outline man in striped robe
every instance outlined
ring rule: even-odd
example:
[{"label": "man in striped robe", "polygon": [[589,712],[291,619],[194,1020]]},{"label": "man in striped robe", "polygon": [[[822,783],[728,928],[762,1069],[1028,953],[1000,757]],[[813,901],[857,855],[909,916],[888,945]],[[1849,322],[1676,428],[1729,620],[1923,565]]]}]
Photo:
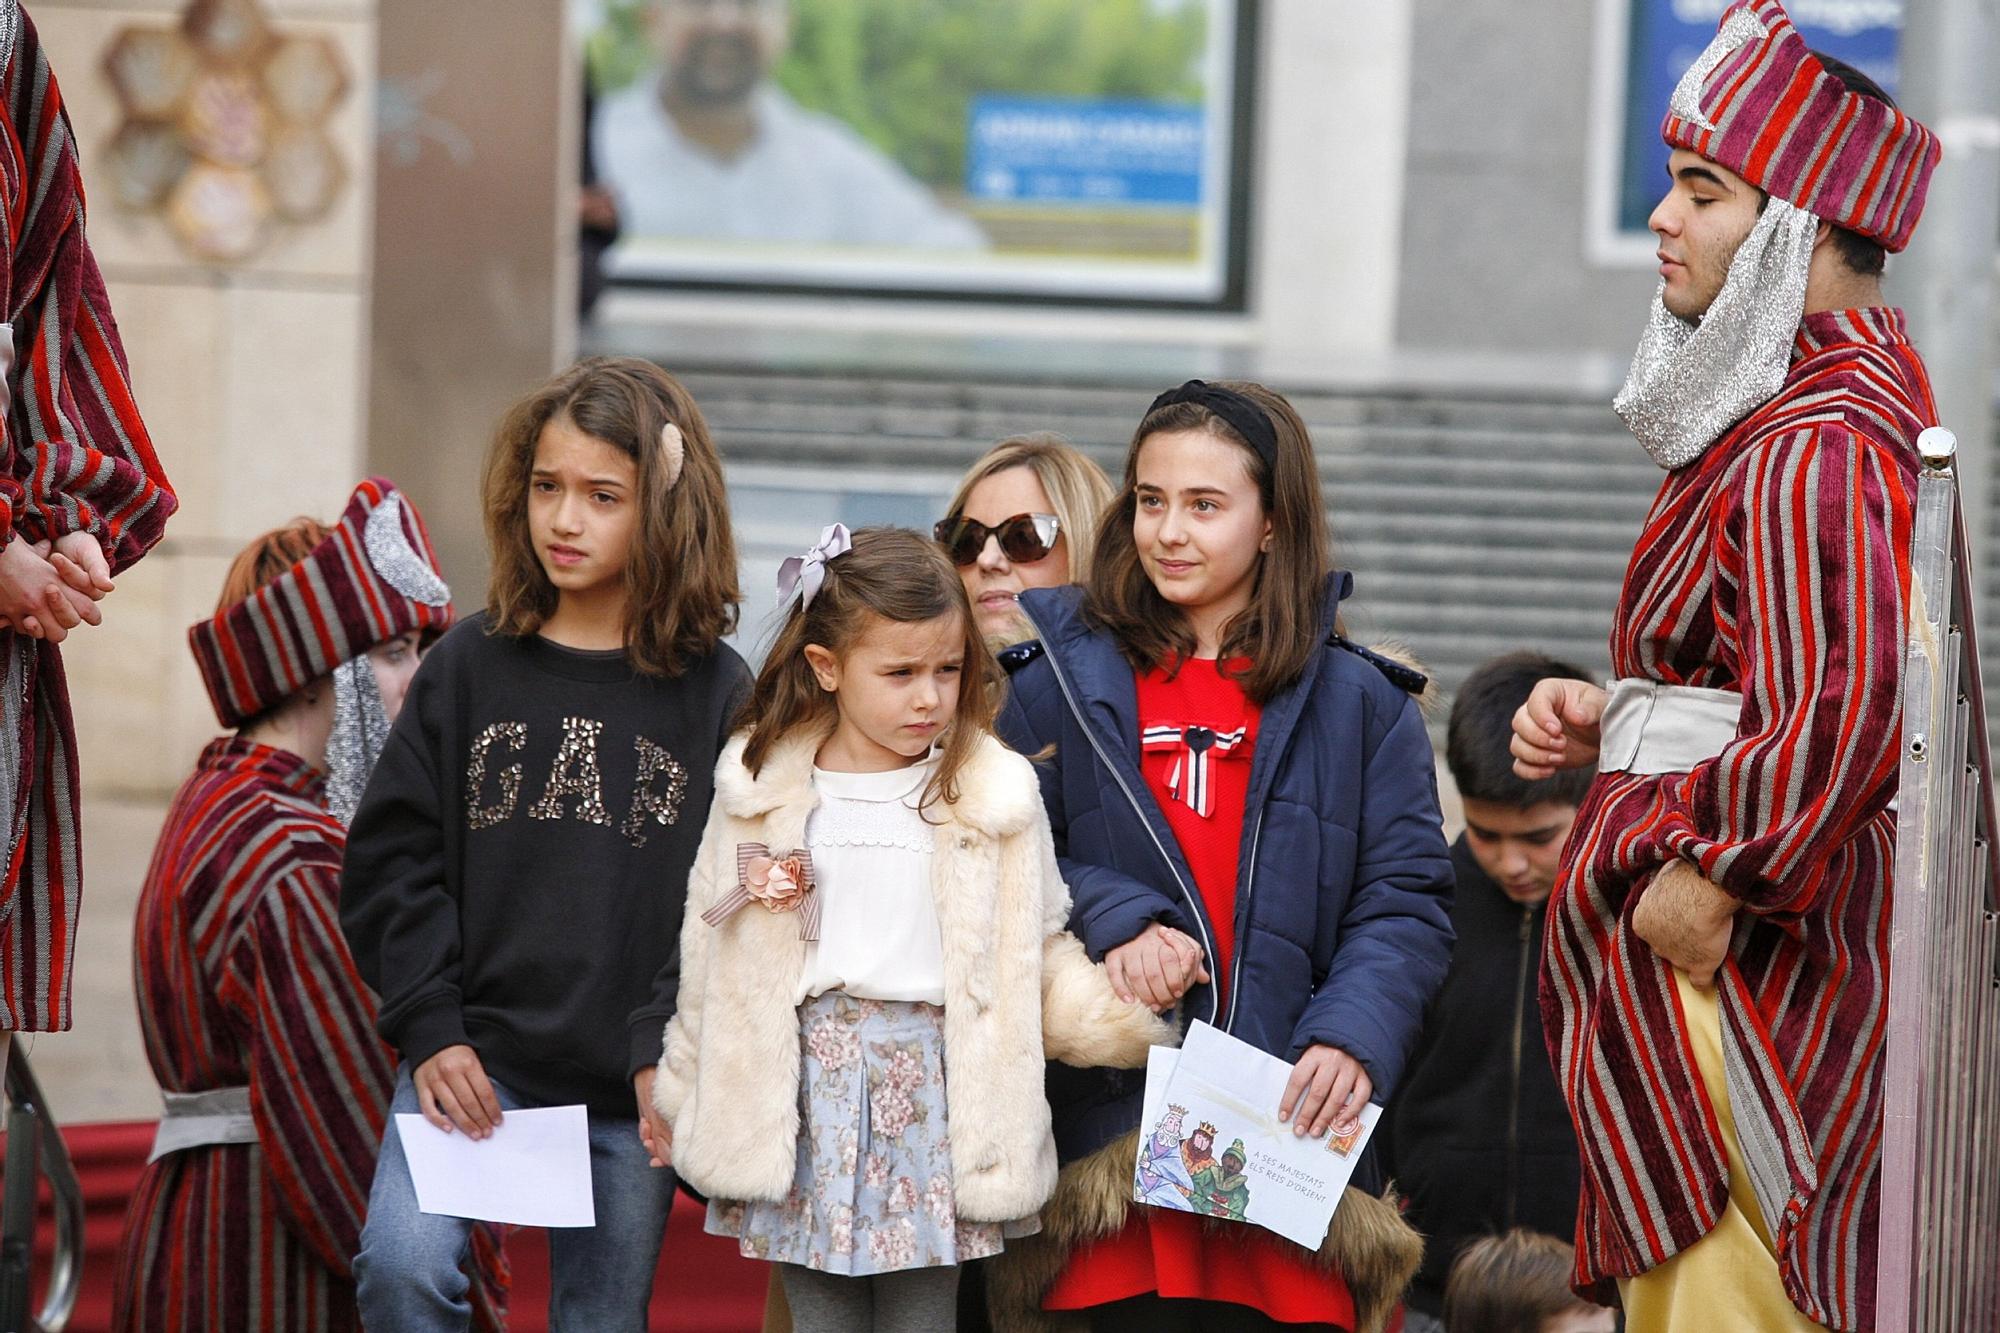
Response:
[{"label": "man in striped robe", "polygon": [[[394,1078],[392,1053],[375,1033],[375,1000],[361,980],[338,924],[338,898],[346,831],[326,806],[326,752],[338,735],[335,672],[377,645],[444,629],[451,623],[450,598],[417,513],[387,481],[372,478],[357,489],[340,523],[328,531],[306,522],[268,533],[240,557],[215,617],[190,629],[195,658],[226,734],[210,743],[170,805],[134,918],[134,976],[146,1053],[168,1104],[151,1157],[128,1208],[113,1302],[119,1333],[352,1333],[360,1328],[352,1270]],[[473,1241],[473,1300],[479,1328],[504,1328],[505,1266],[492,1233],[482,1227]]]},{"label": "man in striped robe", "polygon": [[1938,143],[1857,72],[1809,52],[1776,0],[1745,0],[1724,15],[1717,38],[1677,87],[1664,125],[1672,186],[1652,217],[1664,281],[1618,410],[1667,473],[1628,566],[1611,641],[1612,688],[1545,680],[1516,719],[1517,770],[1532,778],[1593,761],[1600,770],[1576,819],[1552,907],[1541,992],[1552,1056],[1578,1129],[1584,1180],[1577,1240],[1579,1290],[1625,1304],[1631,1330],[1873,1328],[1889,900],[1917,433],[1936,416],[1923,367],[1878,284],[1884,250],[1901,250],[1916,223]]},{"label": "man in striped robe", "polygon": [[0,607],[0,849],[0,1061],[10,1032],[66,1030],[70,1025],[70,978],[81,876],[76,744],[58,644],[70,628],[100,619],[94,603],[111,589],[111,576],[132,564],[157,542],[176,503],[134,404],[125,359],[99,271],[84,235],[84,202],[73,137],[58,86],[32,24],[14,0],[0,0],[0,109],[8,132],[0,137],[0,241],[4,241],[5,325],[0,325],[5,437],[0,444]]}]

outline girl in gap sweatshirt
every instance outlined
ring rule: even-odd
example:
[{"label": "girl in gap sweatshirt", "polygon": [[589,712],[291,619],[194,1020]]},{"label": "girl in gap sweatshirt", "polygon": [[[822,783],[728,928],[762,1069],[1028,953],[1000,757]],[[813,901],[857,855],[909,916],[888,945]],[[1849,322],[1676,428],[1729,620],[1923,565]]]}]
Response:
[{"label": "girl in gap sweatshirt", "polygon": [[[680,969],[675,943],[714,769],[749,674],[726,644],[740,594],[721,468],[700,411],[678,381],[642,360],[584,360],[517,405],[502,423],[485,470],[485,514],[494,572],[486,610],[444,637],[422,666],[354,819],[343,876],[342,924],[364,979],[381,995],[379,1029],[402,1060],[392,1112],[420,1112],[441,1131],[486,1138],[510,1109],[580,1103],[587,1105],[596,1227],[550,1231],[552,1328],[641,1331],[674,1188],[669,1173],[649,1170],[637,1122],[647,1111],[663,1025],[675,1008]],[[466,1283],[460,1267],[471,1222],[420,1212],[392,1117],[373,1185],[356,1271],[365,1326],[406,1331],[466,1327]]]}]

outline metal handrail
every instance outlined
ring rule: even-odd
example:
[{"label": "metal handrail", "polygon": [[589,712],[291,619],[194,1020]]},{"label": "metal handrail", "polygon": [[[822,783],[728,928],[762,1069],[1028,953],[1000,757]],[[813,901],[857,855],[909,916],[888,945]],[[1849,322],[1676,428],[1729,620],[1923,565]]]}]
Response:
[{"label": "metal handrail", "polygon": [[[84,1247],[84,1202],[81,1187],[66,1147],[24,1051],[15,1046],[7,1058],[5,1079],[8,1101],[4,1188],[0,1190],[0,1333],[62,1333],[73,1314],[80,1293]],[[50,1181],[56,1230],[45,1295],[38,1311],[31,1316],[31,1268],[38,1211],[38,1184],[43,1177]]]},{"label": "metal handrail", "polygon": [[1993,854],[1996,823],[1992,767],[1976,640],[1968,548],[1953,467],[1957,444],[1950,431],[1933,427],[1918,437],[1923,466],[1917,491],[1911,564],[1910,619],[1904,662],[1898,832],[1889,943],[1889,1007],[1885,1066],[1876,1326],[1886,1333],[1993,1333],[2000,1328],[2000,1146],[2000,855]]}]

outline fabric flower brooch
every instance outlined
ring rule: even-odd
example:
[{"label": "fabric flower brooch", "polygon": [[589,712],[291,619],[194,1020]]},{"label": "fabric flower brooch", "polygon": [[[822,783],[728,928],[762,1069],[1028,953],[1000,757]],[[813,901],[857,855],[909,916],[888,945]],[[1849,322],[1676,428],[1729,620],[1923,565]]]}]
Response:
[{"label": "fabric flower brooch", "polygon": [[738,882],[730,892],[701,916],[710,926],[719,926],[753,901],[772,913],[799,912],[800,939],[815,942],[819,936],[819,907],[810,852],[802,847],[777,856],[763,843],[739,843],[737,849]]}]

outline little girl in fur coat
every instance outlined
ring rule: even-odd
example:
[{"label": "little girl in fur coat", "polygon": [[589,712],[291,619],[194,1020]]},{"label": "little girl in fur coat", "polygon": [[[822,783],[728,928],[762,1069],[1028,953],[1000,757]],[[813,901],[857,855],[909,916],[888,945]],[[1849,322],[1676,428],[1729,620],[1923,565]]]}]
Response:
[{"label": "little girl in fur coat", "polygon": [[1056,1153],[1043,1086],[1045,1060],[1134,1068],[1172,1031],[1140,1005],[1123,1001],[1064,926],[1070,908],[1032,766],[991,735],[998,672],[971,616],[957,572],[933,544],[906,530],[834,528],[780,574],[780,598],[797,597],[752,692],[746,729],[727,746],[716,773],[716,796],[690,883],[677,1014],[668,1025],[646,1133],[657,1159],[712,1199],[707,1230],[736,1237],[744,1255],[778,1263],[797,1330],[952,1326],[958,1263],[999,1252],[1009,1239],[1031,1233],[1056,1183]]}]

